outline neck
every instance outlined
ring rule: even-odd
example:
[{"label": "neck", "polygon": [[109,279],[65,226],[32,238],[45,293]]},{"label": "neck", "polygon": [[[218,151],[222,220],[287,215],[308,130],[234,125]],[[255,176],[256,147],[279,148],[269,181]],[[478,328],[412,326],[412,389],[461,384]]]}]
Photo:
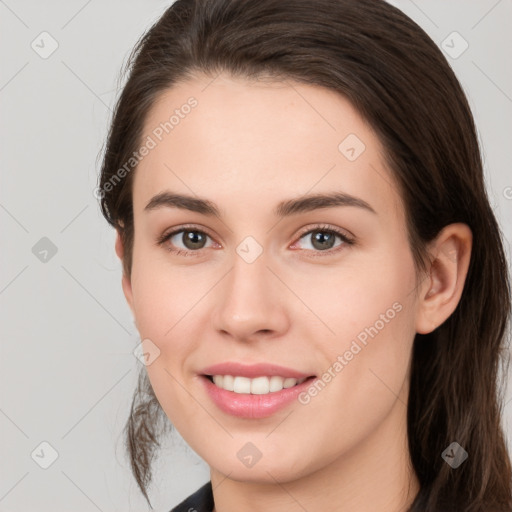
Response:
[{"label": "neck", "polygon": [[277,481],[269,471],[257,481],[236,481],[212,468],[210,473],[215,504],[214,512],[233,512],[241,510],[249,512],[304,512],[304,510],[321,510],[325,512],[372,512],[379,510],[390,512],[406,512],[413,501],[419,489],[419,482],[411,466],[407,438],[406,415],[407,407],[398,399],[391,412],[371,435],[327,465],[318,470],[290,480]]}]

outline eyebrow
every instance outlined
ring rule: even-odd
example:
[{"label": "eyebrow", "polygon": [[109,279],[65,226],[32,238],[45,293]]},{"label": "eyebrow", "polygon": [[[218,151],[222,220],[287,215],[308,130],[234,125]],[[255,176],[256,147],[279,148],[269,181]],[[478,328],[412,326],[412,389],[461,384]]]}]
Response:
[{"label": "eyebrow", "polygon": [[[296,199],[291,199],[280,202],[273,211],[274,215],[281,218],[301,213],[313,211],[319,209],[346,206],[358,207],[377,215],[376,211],[365,201],[352,195],[340,192],[334,192],[332,193],[319,193],[300,197]],[[218,207],[212,202],[206,199],[165,191],[154,196],[148,203],[143,211],[151,211],[165,207],[172,208],[177,208],[199,213],[208,216],[215,217],[220,219],[222,216]]]}]

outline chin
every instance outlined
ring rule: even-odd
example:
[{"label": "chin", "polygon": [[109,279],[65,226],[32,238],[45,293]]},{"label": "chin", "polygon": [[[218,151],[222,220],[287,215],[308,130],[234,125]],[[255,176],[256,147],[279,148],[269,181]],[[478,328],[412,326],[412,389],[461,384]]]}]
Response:
[{"label": "chin", "polygon": [[305,461],[301,459],[300,464],[295,464],[291,461],[284,460],[282,457],[270,457],[265,461],[263,456],[251,467],[245,467],[243,463],[237,459],[235,460],[215,460],[213,465],[207,460],[208,465],[233,480],[243,482],[248,482],[264,484],[267,483],[275,484],[277,482],[284,483],[292,481],[302,477],[309,473],[310,469]]}]

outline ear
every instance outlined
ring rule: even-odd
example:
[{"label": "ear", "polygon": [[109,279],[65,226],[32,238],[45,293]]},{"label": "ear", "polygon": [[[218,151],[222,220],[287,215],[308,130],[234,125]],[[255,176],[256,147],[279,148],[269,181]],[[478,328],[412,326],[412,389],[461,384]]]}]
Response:
[{"label": "ear", "polygon": [[461,297],[470,261],[472,242],[472,232],[466,224],[460,223],[454,223],[443,228],[434,241],[429,244],[429,251],[431,258],[429,274],[420,288],[418,299],[416,322],[416,332],[423,334],[430,333],[443,323],[455,310]]},{"label": "ear", "polygon": [[[122,288],[127,302],[133,314],[134,314],[132,289],[130,277],[126,275],[123,270],[122,284]],[[123,263],[124,249],[119,231],[115,231],[117,232],[115,246],[115,250],[117,255]]]}]

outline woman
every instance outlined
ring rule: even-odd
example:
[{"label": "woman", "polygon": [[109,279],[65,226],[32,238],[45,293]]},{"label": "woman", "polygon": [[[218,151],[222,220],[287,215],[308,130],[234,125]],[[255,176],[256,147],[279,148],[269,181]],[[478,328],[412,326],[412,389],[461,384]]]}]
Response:
[{"label": "woman", "polygon": [[125,432],[134,474],[146,498],[157,441],[171,423],[210,467],[210,481],[173,510],[230,510],[435,511],[512,511],[511,466],[501,426],[498,369],[505,352],[505,336],[510,306],[509,279],[500,231],[487,198],[473,117],[460,85],[439,49],[418,25],[382,0],[209,0],[177,0],[139,42],[130,58],[130,75],[115,108],[98,185],[102,211],[117,233],[116,250],[123,263],[123,290],[136,322],[145,364]]}]

